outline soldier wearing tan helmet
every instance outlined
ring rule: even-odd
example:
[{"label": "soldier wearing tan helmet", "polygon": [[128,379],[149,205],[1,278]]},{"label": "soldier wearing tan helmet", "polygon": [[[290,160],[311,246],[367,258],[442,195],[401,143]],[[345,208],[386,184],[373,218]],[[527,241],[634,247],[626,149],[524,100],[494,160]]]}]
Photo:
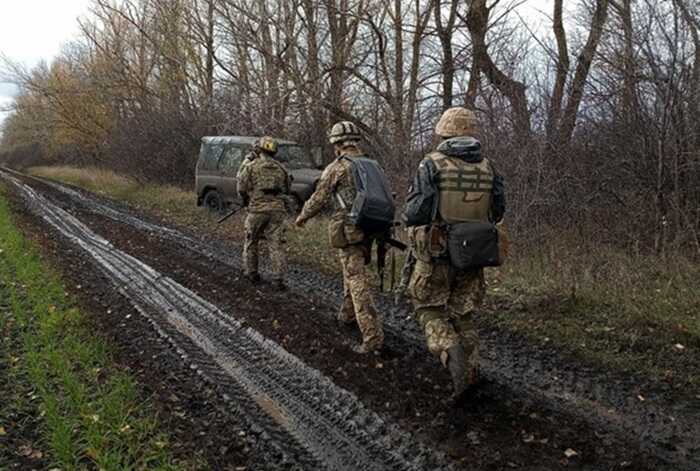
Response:
[{"label": "soldier wearing tan helmet", "polygon": [[290,193],[291,182],[288,172],[282,164],[274,159],[278,149],[278,141],[268,136],[264,136],[257,140],[253,146],[253,152],[242,166],[237,177],[239,194],[247,211],[245,223],[245,239],[243,253],[245,274],[254,284],[261,281],[258,269],[259,241],[264,238],[267,242],[272,266],[274,287],[281,290],[285,289],[284,278],[287,270],[286,247],[286,212],[285,199]]},{"label": "soldier wearing tan helmet", "polygon": [[457,107],[446,110],[437,124],[435,131],[440,140],[436,150],[425,157],[420,163],[416,177],[409,190],[404,220],[409,229],[413,255],[416,260],[407,291],[413,302],[416,316],[424,332],[428,348],[452,374],[455,398],[460,398],[478,379],[478,338],[472,316],[483,300],[485,286],[482,268],[465,270],[457,269],[447,254],[447,235],[452,225],[472,221],[501,221],[505,208],[503,179],[497,174],[491,162],[482,156],[477,119],[471,110]]},{"label": "soldier wearing tan helmet", "polygon": [[367,353],[382,348],[384,337],[381,318],[374,304],[371,293],[365,263],[367,235],[358,227],[348,221],[348,212],[355,198],[356,192],[349,158],[358,157],[366,155],[357,147],[362,135],[354,123],[345,121],[334,124],[328,133],[329,141],[333,145],[336,158],[324,171],[319,181],[315,192],[306,203],[296,221],[296,225],[301,227],[310,219],[316,215],[332,200],[335,204],[335,210],[329,226],[329,237],[331,246],[338,249],[342,268],[344,289],[344,300],[338,315],[340,321],[347,324],[357,323],[362,334],[363,342],[352,349],[358,353]]}]

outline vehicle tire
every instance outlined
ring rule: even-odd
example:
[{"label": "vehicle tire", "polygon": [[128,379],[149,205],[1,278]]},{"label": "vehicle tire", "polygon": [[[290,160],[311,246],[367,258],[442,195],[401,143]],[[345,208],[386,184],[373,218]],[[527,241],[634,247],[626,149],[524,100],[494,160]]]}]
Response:
[{"label": "vehicle tire", "polygon": [[223,199],[221,195],[218,191],[214,190],[209,190],[206,194],[204,198],[204,206],[211,212],[217,214],[221,214],[224,212],[225,206]]}]

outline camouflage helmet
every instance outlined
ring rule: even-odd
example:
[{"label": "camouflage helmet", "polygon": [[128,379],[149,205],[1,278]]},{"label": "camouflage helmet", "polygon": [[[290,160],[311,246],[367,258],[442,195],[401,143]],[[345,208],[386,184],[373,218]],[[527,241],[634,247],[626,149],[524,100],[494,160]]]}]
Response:
[{"label": "camouflage helmet", "polygon": [[255,141],[253,145],[254,149],[263,151],[271,155],[276,155],[278,148],[278,144],[277,140],[269,136],[262,136]]},{"label": "camouflage helmet", "polygon": [[478,133],[478,124],[477,119],[473,111],[463,107],[454,107],[446,110],[442,115],[435,128],[435,134],[441,137],[446,138],[461,136],[472,136]]},{"label": "camouflage helmet", "polygon": [[353,141],[355,142],[361,140],[361,134],[359,128],[353,123],[349,121],[341,121],[334,124],[331,128],[328,134],[329,142],[332,144],[337,144],[349,141]]}]

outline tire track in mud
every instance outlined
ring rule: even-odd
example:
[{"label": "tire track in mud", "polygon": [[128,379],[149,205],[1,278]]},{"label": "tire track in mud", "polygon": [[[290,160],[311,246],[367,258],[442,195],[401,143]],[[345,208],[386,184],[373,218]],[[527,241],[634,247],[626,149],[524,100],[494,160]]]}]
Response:
[{"label": "tire track in mud", "polygon": [[[700,469],[700,409],[697,402],[668,404],[660,394],[645,393],[647,401],[643,404],[638,403],[639,381],[622,382],[618,379],[587,371],[554,361],[545,352],[529,348],[516,348],[503,344],[497,332],[488,332],[483,336],[487,356],[483,361],[485,375],[495,383],[498,388],[510,395],[545,404],[554,412],[570,413],[574,411],[598,429],[615,434],[639,445],[642,450],[662,459],[675,469]],[[51,181],[33,178],[69,197],[73,203],[96,214],[154,233],[193,252],[237,269],[241,267],[240,249],[218,241],[204,241],[181,231],[146,221],[109,202],[102,202],[90,193],[79,191]],[[388,342],[399,349],[410,349],[424,350],[422,336],[416,324],[411,318],[407,306],[395,307],[389,298],[378,294],[375,299],[380,310],[385,313],[385,330]],[[339,280],[302,267],[295,267],[289,274],[289,287],[296,292],[313,292],[328,302],[339,303],[342,295],[342,286]]]},{"label": "tire track in mud", "polygon": [[413,439],[409,434],[385,422],[376,414],[369,410],[351,393],[338,387],[329,379],[254,330],[243,325],[194,293],[135,258],[117,249],[69,213],[50,202],[27,185],[3,172],[2,176],[14,184],[32,211],[65,237],[90,255],[104,274],[117,288],[192,365],[197,372],[217,385],[229,402],[253,404],[246,414],[252,421],[260,423],[274,440],[304,469],[355,470],[399,470],[452,469],[445,457],[430,450]]}]

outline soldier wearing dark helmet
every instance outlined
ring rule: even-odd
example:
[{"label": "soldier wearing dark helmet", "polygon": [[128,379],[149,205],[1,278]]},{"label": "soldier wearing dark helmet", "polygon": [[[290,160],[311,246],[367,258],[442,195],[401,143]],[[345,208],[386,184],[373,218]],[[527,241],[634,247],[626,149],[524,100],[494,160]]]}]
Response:
[{"label": "soldier wearing dark helmet", "polygon": [[485,289],[483,268],[463,269],[456,267],[452,258],[447,255],[447,237],[456,224],[481,223],[496,223],[502,220],[505,211],[504,184],[491,162],[482,156],[476,117],[472,111],[458,107],[445,110],[434,131],[440,139],[436,151],[429,154],[421,161],[414,181],[409,190],[404,218],[409,230],[415,264],[408,286],[407,292],[413,301],[416,317],[424,331],[428,348],[452,374],[455,397],[459,397],[478,380],[478,353],[479,341],[472,317],[475,309],[481,304]]},{"label": "soldier wearing dark helmet", "polygon": [[332,126],[329,133],[329,141],[333,145],[336,158],[324,171],[319,181],[315,192],[306,203],[296,221],[297,226],[303,226],[305,222],[318,214],[325,205],[334,200],[335,210],[329,226],[329,236],[331,246],[339,249],[339,256],[342,267],[344,287],[344,300],[338,315],[339,320],[348,324],[357,323],[363,336],[363,343],[352,348],[356,353],[367,353],[382,348],[384,338],[381,318],[375,307],[372,297],[365,264],[367,247],[365,243],[368,236],[357,226],[348,221],[348,213],[356,194],[350,159],[366,155],[357,147],[361,138],[360,131],[353,122],[342,121]]},{"label": "soldier wearing dark helmet", "polygon": [[237,177],[239,194],[248,213],[245,222],[245,239],[243,253],[245,274],[254,283],[259,282],[258,261],[259,241],[263,238],[267,241],[272,268],[274,286],[278,289],[285,289],[284,278],[287,270],[286,247],[286,211],[285,200],[288,196],[291,184],[289,174],[282,164],[274,159],[278,146],[277,141],[271,137],[265,136],[257,140],[253,147],[253,153],[246,157]]}]

